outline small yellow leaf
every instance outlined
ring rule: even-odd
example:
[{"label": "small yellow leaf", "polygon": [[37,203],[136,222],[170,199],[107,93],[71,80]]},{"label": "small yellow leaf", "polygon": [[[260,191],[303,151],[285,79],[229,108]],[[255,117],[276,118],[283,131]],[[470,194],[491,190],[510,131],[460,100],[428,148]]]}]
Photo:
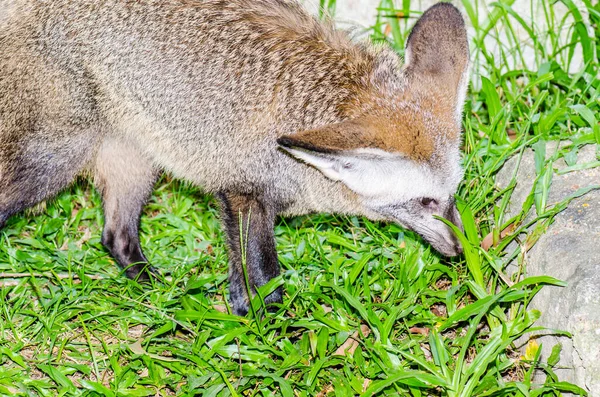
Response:
[{"label": "small yellow leaf", "polygon": [[539,345],[536,340],[530,340],[525,350],[525,354],[524,358],[527,360],[534,360],[536,356],[539,349]]}]

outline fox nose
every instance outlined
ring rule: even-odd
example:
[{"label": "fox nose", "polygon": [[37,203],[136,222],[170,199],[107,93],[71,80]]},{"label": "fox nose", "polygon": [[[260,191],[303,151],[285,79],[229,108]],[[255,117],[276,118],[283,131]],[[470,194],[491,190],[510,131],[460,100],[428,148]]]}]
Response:
[{"label": "fox nose", "polygon": [[458,241],[456,244],[455,242],[455,247],[456,255],[461,255],[463,252],[464,251],[462,246]]}]

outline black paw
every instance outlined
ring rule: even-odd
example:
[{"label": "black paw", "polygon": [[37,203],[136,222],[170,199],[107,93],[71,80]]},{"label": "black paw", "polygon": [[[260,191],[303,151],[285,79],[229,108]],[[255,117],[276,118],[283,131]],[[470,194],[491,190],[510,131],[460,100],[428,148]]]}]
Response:
[{"label": "black paw", "polygon": [[231,305],[233,314],[243,317],[247,315],[249,311],[249,305],[247,301],[243,300],[232,300]]},{"label": "black paw", "polygon": [[[279,306],[283,301],[283,291],[281,287],[273,292],[264,299],[265,306],[267,311],[271,313],[275,313],[279,310]],[[250,309],[249,302],[245,299],[240,298],[236,299],[232,297],[231,302],[232,310],[235,315],[245,316],[249,313]],[[257,312],[260,313],[262,312],[262,305]]]}]

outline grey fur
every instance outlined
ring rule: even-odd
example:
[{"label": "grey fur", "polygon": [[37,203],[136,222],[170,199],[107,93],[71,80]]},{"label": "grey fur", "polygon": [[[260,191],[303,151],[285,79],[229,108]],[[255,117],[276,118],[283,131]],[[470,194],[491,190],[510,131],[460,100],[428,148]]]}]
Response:
[{"label": "grey fur", "polygon": [[[463,45],[464,27],[459,13],[452,6],[439,6],[420,27],[413,54],[427,54],[422,40],[436,40],[435,47],[454,60],[432,67],[429,56],[426,75],[420,75],[419,67],[401,69],[398,57],[389,50],[353,42],[344,34],[310,16],[293,1],[281,0],[77,0],[0,0],[0,228],[8,217],[53,195],[72,182],[75,176],[87,171],[93,173],[104,200],[106,224],[102,241],[123,267],[133,266],[128,275],[135,278],[145,266],[137,235],[140,212],[159,170],[164,170],[236,202],[242,213],[255,205],[262,217],[250,231],[258,236],[257,249],[274,250],[269,242],[274,214],[294,215],[312,212],[330,212],[365,215],[375,219],[386,219],[385,214],[374,211],[343,183],[327,178],[317,169],[295,159],[279,147],[276,139],[368,114],[384,119],[398,108],[419,119],[430,88],[441,108],[427,109],[429,127],[420,133],[435,145],[435,154],[414,160],[444,176],[448,160],[456,157],[461,126],[445,109],[458,107],[457,83],[444,90],[433,89],[438,79],[463,73],[469,58]],[[249,270],[257,273],[252,286],[263,284],[277,272],[260,270],[269,254],[255,256]],[[234,239],[229,230],[232,270],[239,267]],[[235,293],[235,312],[244,313],[247,297]],[[449,117],[452,134],[432,125]],[[452,22],[447,29],[430,29],[448,20]],[[224,213],[225,221],[233,215]]]}]

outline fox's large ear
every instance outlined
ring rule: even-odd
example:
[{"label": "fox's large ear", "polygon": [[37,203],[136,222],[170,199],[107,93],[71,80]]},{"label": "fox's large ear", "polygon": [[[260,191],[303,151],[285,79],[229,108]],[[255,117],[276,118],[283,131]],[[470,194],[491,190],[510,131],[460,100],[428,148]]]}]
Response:
[{"label": "fox's large ear", "polygon": [[355,166],[353,159],[355,155],[366,150],[360,150],[372,144],[365,134],[365,128],[360,121],[347,121],[329,125],[316,129],[303,131],[296,134],[281,137],[277,141],[280,146],[295,157],[317,168],[332,180],[343,180],[343,172]]},{"label": "fox's large ear", "polygon": [[428,180],[423,177],[421,168],[416,166],[414,162],[402,154],[388,152],[373,145],[372,139],[360,121],[345,122],[326,126],[321,128],[281,137],[277,141],[282,148],[296,158],[316,168],[329,178],[335,181],[341,181],[352,190],[360,195],[380,198],[391,197],[398,199],[411,192],[410,184],[414,184],[414,180]]},{"label": "fox's large ear", "polygon": [[459,10],[449,3],[438,3],[425,11],[413,28],[406,43],[405,60],[405,72],[410,79],[427,91],[433,88],[445,90],[448,98],[455,107],[459,120],[461,115],[468,82],[469,54],[467,34],[463,18]]}]

